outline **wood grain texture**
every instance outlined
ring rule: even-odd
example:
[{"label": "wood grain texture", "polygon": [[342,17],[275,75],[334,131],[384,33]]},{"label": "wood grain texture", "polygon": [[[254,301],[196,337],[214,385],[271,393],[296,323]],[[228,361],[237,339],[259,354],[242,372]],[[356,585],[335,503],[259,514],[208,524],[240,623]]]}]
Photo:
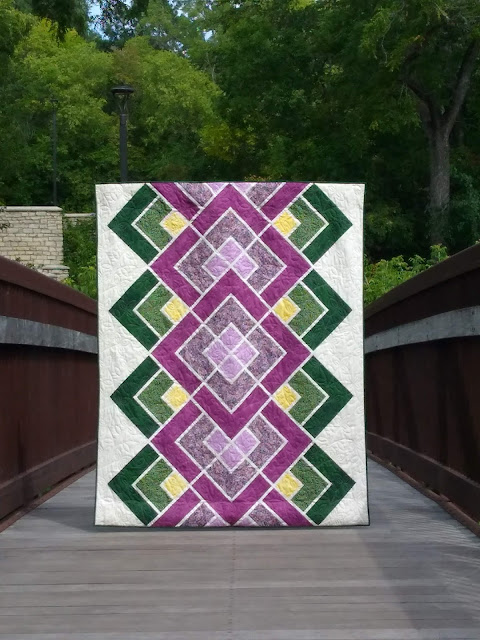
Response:
[{"label": "wood grain texture", "polygon": [[371,527],[299,530],[159,530],[100,528],[93,527],[94,473],[88,474],[22,518],[0,535],[0,640],[263,640],[480,640],[480,542],[436,504],[372,461],[369,465]]}]

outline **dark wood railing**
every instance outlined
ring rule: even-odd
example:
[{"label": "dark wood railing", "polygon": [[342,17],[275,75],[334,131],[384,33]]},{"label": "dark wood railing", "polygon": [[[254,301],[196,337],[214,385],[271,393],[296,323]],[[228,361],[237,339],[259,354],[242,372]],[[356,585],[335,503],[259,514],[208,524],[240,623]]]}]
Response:
[{"label": "dark wood railing", "polygon": [[[480,244],[455,256],[394,289],[366,309],[365,318],[367,439],[370,452],[401,468],[412,477],[450,500],[478,521],[480,517],[480,248]],[[97,332],[96,303],[82,294],[9,260],[0,257],[0,518],[27,503],[47,489],[95,461],[98,405]]]},{"label": "dark wood railing", "polygon": [[449,500],[476,520],[480,521],[480,244],[458,254],[399,286],[369,306],[365,312],[366,390],[367,441],[370,452],[400,468],[413,478]]},{"label": "dark wood railing", "polygon": [[15,262],[0,257],[0,518],[19,508],[67,477],[94,463],[96,456],[96,443],[98,392],[97,347],[97,311],[95,302],[70,288]]}]

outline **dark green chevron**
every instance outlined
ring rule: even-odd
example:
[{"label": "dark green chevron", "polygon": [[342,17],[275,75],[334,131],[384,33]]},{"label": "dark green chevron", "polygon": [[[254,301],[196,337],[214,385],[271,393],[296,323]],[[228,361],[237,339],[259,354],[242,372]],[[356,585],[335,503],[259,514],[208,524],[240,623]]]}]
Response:
[{"label": "dark green chevron", "polygon": [[316,445],[313,445],[304,455],[307,461],[311,463],[322,475],[328,479],[331,485],[307,512],[306,515],[317,524],[320,524],[327,516],[348,493],[355,483],[329,456]]},{"label": "dark green chevron", "polygon": [[158,337],[142,320],[133,310],[151,289],[152,290],[158,283],[158,279],[150,271],[146,271],[137,280],[110,309],[110,313],[147,349],[151,349],[158,341]]},{"label": "dark green chevron", "polygon": [[[302,282],[315,294],[327,311],[302,339],[311,349],[315,349],[328,335],[334,331],[337,327],[348,315],[352,311],[349,306],[325,281],[318,273],[311,271]],[[292,320],[295,320],[299,314]]]},{"label": "dark green chevron", "polygon": [[136,253],[147,263],[151,262],[158,253],[158,249],[156,248],[146,239],[139,232],[132,224],[138,217],[155,199],[158,196],[149,185],[143,185],[126,204],[113,219],[108,226]]},{"label": "dark green chevron", "polygon": [[343,408],[348,402],[352,398],[352,394],[319,362],[314,356],[303,367],[303,371],[328,395],[327,399],[321,406],[308,420],[303,426],[312,436],[316,437],[333,419]]},{"label": "dark green chevron", "polygon": [[319,234],[303,251],[304,255],[314,264],[353,224],[317,185],[313,185],[304,193],[304,197],[325,219],[329,223]]},{"label": "dark green chevron", "polygon": [[145,436],[150,437],[158,428],[158,424],[138,403],[134,397],[138,392],[159,370],[159,366],[149,357],[141,363],[116,390],[111,397],[112,399],[123,412],[139,429]]},{"label": "dark green chevron", "polygon": [[139,477],[158,457],[158,455],[151,446],[147,445],[109,482],[109,486],[124,503],[137,517],[144,525],[147,525],[157,516],[156,512],[136,490],[133,486],[134,483]]}]

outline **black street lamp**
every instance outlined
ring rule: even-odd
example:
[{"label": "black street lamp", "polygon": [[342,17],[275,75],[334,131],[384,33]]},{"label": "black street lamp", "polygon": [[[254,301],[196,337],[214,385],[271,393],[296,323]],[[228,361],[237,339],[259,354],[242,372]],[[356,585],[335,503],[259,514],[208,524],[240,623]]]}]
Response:
[{"label": "black street lamp", "polygon": [[122,183],[128,182],[127,138],[128,103],[130,97],[134,92],[133,87],[126,85],[122,85],[111,88],[111,90],[119,105],[120,121],[119,135],[120,151],[120,178]]},{"label": "black street lamp", "polygon": [[52,106],[52,166],[53,196],[52,198],[54,207],[58,205],[57,184],[58,179],[57,178],[57,113],[58,99],[53,97],[50,99]]}]

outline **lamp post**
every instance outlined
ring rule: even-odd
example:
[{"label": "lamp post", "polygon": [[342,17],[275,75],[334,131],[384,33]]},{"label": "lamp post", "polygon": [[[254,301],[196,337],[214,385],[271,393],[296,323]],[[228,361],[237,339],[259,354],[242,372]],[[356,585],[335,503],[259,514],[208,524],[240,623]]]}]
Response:
[{"label": "lamp post", "polygon": [[52,186],[53,196],[52,198],[54,207],[58,205],[57,182],[57,111],[58,99],[51,97],[52,109],[52,172],[53,174],[52,179],[53,183]]},{"label": "lamp post", "polygon": [[120,86],[116,86],[111,89],[112,93],[115,97],[119,105],[120,121],[119,133],[120,153],[120,178],[122,183],[127,182],[128,178],[127,142],[127,131],[128,109],[128,101],[130,97],[134,92],[133,87],[126,85],[122,85]]}]

